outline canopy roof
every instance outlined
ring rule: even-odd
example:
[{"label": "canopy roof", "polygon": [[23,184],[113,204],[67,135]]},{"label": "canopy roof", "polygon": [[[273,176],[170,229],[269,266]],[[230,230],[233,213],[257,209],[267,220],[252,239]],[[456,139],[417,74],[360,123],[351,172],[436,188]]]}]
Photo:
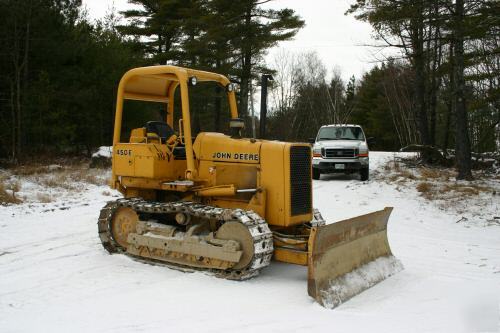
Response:
[{"label": "canopy roof", "polygon": [[125,99],[161,102],[168,103],[169,92],[175,90],[181,81],[187,82],[189,78],[194,76],[199,82],[206,81],[217,82],[224,86],[231,82],[225,76],[214,73],[167,65],[160,66],[140,67],[128,71],[121,79],[119,87],[119,94],[122,93]]}]

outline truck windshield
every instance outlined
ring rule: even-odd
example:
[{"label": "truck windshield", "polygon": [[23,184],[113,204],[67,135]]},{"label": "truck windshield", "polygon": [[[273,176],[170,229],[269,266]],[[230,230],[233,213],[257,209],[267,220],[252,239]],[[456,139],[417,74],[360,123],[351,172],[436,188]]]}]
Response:
[{"label": "truck windshield", "polygon": [[364,141],[365,139],[362,129],[359,127],[353,127],[344,126],[340,127],[324,127],[319,130],[317,141],[328,140],[360,140]]}]

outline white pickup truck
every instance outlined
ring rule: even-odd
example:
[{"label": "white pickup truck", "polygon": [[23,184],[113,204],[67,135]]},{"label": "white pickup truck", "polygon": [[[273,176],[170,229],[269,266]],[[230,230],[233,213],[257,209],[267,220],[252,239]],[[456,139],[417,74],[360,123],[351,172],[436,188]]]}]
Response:
[{"label": "white pickup truck", "polygon": [[313,179],[320,179],[320,174],[335,173],[359,173],[362,181],[369,180],[369,154],[368,141],[372,141],[373,138],[366,139],[363,130],[360,125],[344,124],[323,125],[319,130],[315,139],[312,139],[313,143],[313,152],[312,175]]}]

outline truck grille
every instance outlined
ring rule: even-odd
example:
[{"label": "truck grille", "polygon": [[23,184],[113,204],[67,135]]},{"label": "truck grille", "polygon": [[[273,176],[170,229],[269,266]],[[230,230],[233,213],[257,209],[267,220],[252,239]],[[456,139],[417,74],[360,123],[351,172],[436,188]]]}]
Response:
[{"label": "truck grille", "polygon": [[310,147],[304,146],[292,146],[290,149],[290,178],[291,214],[292,216],[311,213],[312,209],[312,191],[311,168],[311,151]]},{"label": "truck grille", "polygon": [[357,156],[358,154],[358,149],[338,149],[327,148],[324,152],[324,157],[327,158],[353,158]]}]

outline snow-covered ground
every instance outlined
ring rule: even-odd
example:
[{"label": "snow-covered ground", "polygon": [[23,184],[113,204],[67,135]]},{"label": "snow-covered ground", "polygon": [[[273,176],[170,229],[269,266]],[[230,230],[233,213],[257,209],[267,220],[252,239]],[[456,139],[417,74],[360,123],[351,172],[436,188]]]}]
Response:
[{"label": "snow-covered ground", "polygon": [[[307,295],[307,268],[274,262],[256,278],[243,282],[227,281],[199,273],[184,273],[162,267],[143,264],[123,255],[109,255],[100,245],[96,223],[100,208],[115,195],[104,186],[90,185],[63,204],[61,198],[46,204],[27,203],[16,206],[0,206],[0,332],[133,332],[137,331],[156,332],[215,332],[222,331],[265,332],[269,331],[288,332],[330,331],[343,332],[449,332],[500,331],[500,225],[479,223],[457,223],[463,215],[444,210],[420,197],[416,190],[388,184],[378,179],[363,183],[355,177],[335,175],[314,182],[314,204],[329,222],[392,206],[394,210],[388,228],[389,239],[394,255],[400,259],[406,269],[332,310],[323,308]],[[500,195],[486,201],[477,200],[486,216],[500,213]],[[376,170],[394,154],[373,152],[371,156],[371,169]]]}]

